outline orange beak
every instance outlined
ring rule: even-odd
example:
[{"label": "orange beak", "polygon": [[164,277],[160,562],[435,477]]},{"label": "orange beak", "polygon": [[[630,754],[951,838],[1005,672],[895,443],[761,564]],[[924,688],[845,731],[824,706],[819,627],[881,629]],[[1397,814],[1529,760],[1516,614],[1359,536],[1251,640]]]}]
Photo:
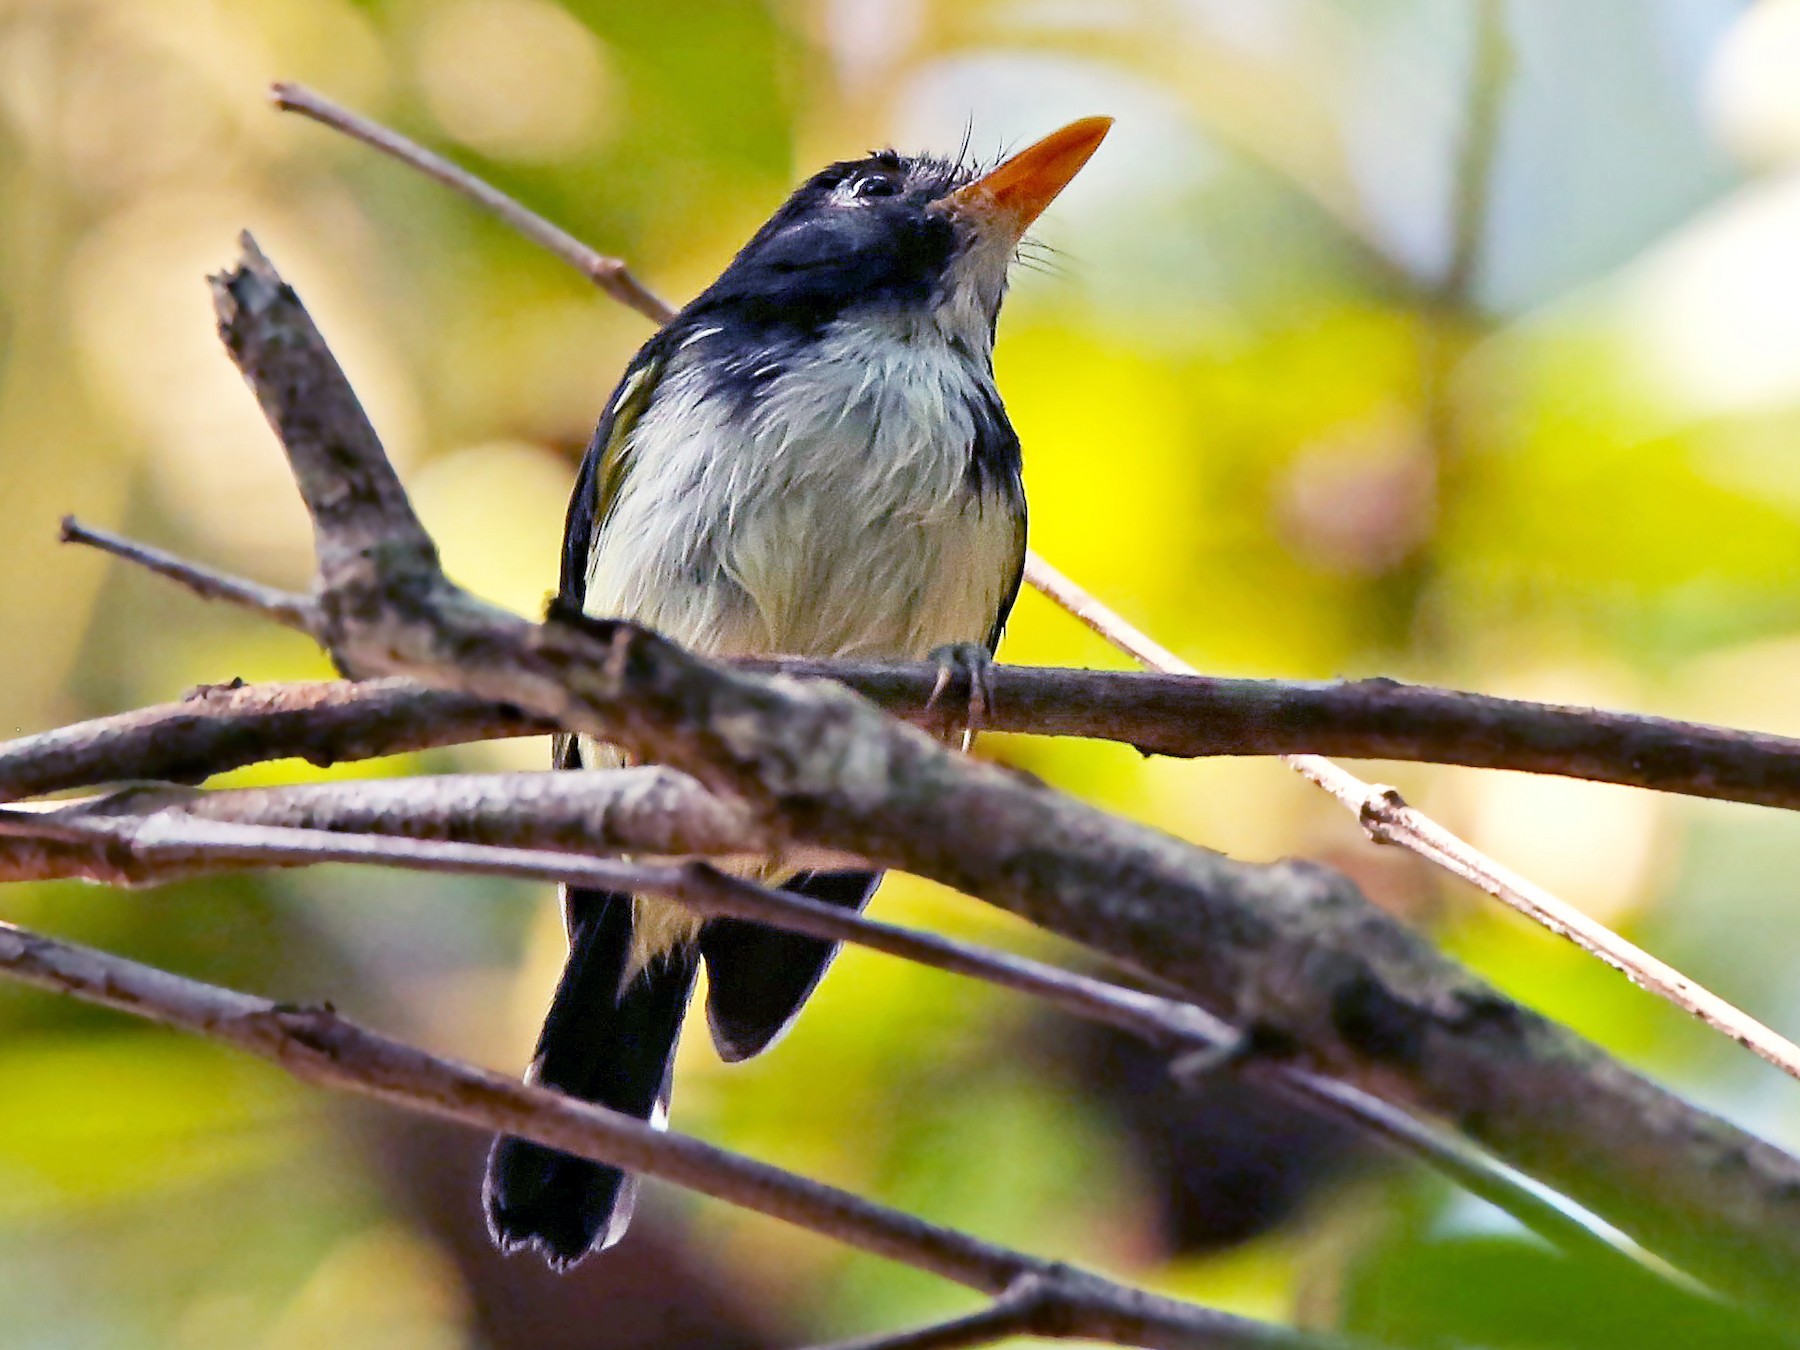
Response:
[{"label": "orange beak", "polygon": [[955,191],[944,200],[955,210],[971,214],[992,228],[1008,230],[1015,239],[1021,237],[1091,157],[1114,123],[1111,117],[1086,117],[1061,128],[1016,154],[979,179]]}]

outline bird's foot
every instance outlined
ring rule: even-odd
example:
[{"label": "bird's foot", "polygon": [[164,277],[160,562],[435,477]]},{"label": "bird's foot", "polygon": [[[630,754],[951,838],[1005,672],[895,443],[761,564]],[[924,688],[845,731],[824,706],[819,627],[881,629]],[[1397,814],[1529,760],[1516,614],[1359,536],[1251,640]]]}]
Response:
[{"label": "bird's foot", "polygon": [[[968,737],[980,730],[993,706],[991,675],[993,657],[983,644],[969,642],[943,644],[933,650],[928,658],[938,666],[937,679],[925,706],[928,711],[939,705],[940,700],[960,680],[967,683],[967,697],[962,730]],[[947,717],[953,727],[955,721]]]}]

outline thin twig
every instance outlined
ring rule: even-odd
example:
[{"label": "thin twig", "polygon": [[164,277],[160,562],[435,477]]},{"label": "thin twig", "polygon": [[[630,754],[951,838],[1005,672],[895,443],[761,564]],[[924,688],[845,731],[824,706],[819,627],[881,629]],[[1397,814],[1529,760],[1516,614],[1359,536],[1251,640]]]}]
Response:
[{"label": "thin twig", "polygon": [[1653,1252],[1648,1251],[1612,1225],[1448,1131],[1432,1127],[1371,1094],[1312,1070],[1252,1056],[1233,1067],[1240,1076],[1266,1087],[1314,1113],[1330,1117],[1383,1144],[1400,1157],[1422,1162],[1563,1252],[1610,1268],[1635,1267],[1701,1296],[1713,1296],[1706,1287]]},{"label": "thin twig", "polygon": [[570,264],[613,299],[660,325],[676,312],[641,283],[622,260],[603,255],[499,191],[413,141],[351,111],[296,83],[272,84],[268,95],[279,110],[296,112],[396,158],[482,206],[512,228]]},{"label": "thin twig", "polygon": [[1445,870],[1496,897],[1554,933],[1569,940],[1631,979],[1793,1075],[1800,1058],[1799,1048],[1688,977],[1534,883],[1477,852],[1433,820],[1410,807],[1391,789],[1375,788],[1375,796],[1360,812],[1365,828],[1379,842],[1402,844]]},{"label": "thin twig", "polygon": [[151,546],[84,524],[71,515],[62,518],[60,541],[88,546],[135,564],[186,587],[199,596],[249,610],[278,623],[312,635],[316,616],[314,605],[308,597],[231,576]]},{"label": "thin twig", "polygon": [[438,1056],[362,1028],[327,1008],[278,1005],[0,923],[0,970],[28,983],[227,1043],[272,1062],[299,1078],[492,1132],[523,1136],[545,1145],[677,1184],[802,1227],[992,1295],[1002,1295],[1026,1276],[1036,1277],[1076,1334],[1120,1344],[1198,1350],[1272,1350],[1327,1345],[1325,1341],[1155,1296],[1060,1264],[1040,1260],[871,1202],[838,1189],[593,1105]]},{"label": "thin twig", "polygon": [[970,1314],[902,1332],[841,1342],[816,1350],[956,1350],[989,1345],[1009,1337],[1025,1335],[1060,1335],[1059,1329],[1048,1319],[1057,1311],[1036,1279],[1027,1277],[986,1307]]},{"label": "thin twig", "polygon": [[[1489,858],[1405,802],[1392,787],[1367,783],[1332,761],[1314,754],[1281,755],[1282,761],[1341,802],[1377,842],[1399,845],[1477,887],[1615,968],[1631,980],[1747,1048],[1791,1076],[1800,1079],[1799,1046],[1591,918]],[[1169,673],[1198,674],[1195,668],[1157,643],[1039,557],[1027,563],[1027,580],[1084,624],[1134,658]]]}]

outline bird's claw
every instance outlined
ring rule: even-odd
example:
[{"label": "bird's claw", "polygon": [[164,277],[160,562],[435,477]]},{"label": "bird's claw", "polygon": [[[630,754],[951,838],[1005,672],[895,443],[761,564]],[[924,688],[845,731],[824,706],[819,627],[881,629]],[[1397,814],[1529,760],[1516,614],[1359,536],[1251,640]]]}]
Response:
[{"label": "bird's claw", "polygon": [[932,651],[929,657],[937,666],[937,678],[925,706],[928,711],[938,706],[940,700],[960,678],[967,682],[968,692],[962,729],[970,736],[980,729],[994,705],[991,680],[993,657],[983,645],[969,642],[943,644]]}]

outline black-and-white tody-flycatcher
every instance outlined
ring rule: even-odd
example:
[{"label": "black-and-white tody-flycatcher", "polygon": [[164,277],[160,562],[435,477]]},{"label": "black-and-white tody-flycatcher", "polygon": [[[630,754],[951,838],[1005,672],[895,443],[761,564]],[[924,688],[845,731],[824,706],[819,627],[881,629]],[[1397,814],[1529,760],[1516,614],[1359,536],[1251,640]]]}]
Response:
[{"label": "black-and-white tody-flycatcher", "polygon": [[[994,381],[991,350],[1008,271],[1025,231],[1100,145],[1111,119],[1084,118],[980,174],[954,160],[883,152],[830,166],[799,187],[714,283],[642,347],[619,383],[583,461],[567,516],[559,600],[590,615],[637,620],[702,654],[923,659],[951,649],[981,657],[992,653],[1019,588],[1027,543],[1020,449]],[[819,981],[835,945],[732,919],[702,920],[671,901],[573,889],[562,897],[570,950],[527,1080],[648,1120],[666,1116],[674,1048],[701,960],[708,971],[707,1015],[717,1050],[729,1062],[757,1055],[781,1034]],[[619,1240],[630,1218],[637,1183],[619,1170],[505,1136],[490,1154],[484,1196],[491,1232],[502,1249],[534,1248],[559,1269]],[[880,874],[857,871],[764,876],[788,890],[855,910],[869,901]],[[566,737],[556,750],[559,767],[621,764],[616,749]]]}]

